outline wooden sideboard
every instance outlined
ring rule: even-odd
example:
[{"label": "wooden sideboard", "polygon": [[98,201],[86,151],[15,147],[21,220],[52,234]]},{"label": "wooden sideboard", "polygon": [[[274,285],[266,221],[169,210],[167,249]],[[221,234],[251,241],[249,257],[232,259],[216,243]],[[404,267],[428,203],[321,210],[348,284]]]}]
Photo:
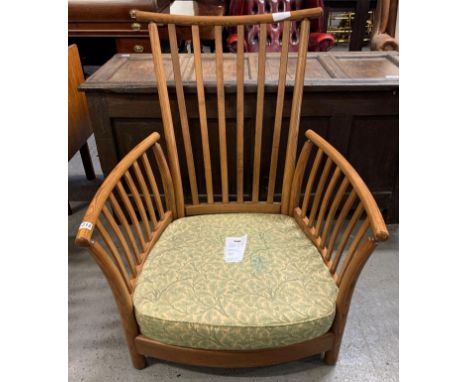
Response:
[{"label": "wooden sideboard", "polygon": [[[304,133],[307,129],[312,129],[331,142],[356,168],[370,188],[383,212],[388,223],[398,222],[398,126],[399,112],[398,89],[399,57],[396,52],[355,52],[315,53],[309,52],[307,62],[299,140],[300,147],[305,140]],[[147,54],[117,54],[85,82],[80,89],[86,92],[101,165],[106,176],[126,153],[151,132],[157,131],[164,137],[151,56]],[[253,158],[253,140],[255,115],[257,58],[255,54],[245,54],[245,120],[246,160]],[[235,68],[235,54],[224,54],[227,138],[234,148],[236,119]],[[217,140],[217,109],[214,54],[203,54],[203,68],[210,139]],[[276,89],[279,54],[272,53],[267,56],[264,123],[265,139],[271,139],[276,99]],[[191,127],[195,133],[199,128],[193,57],[189,54],[181,56],[181,68],[185,86],[187,108]],[[169,91],[179,153],[183,153],[182,137],[177,109],[173,81],[169,80]],[[291,97],[287,95],[283,119],[282,139],[286,139]],[[266,149],[262,153],[262,174],[268,175],[270,153]],[[164,61],[167,77],[172,78],[172,63],[168,54]],[[293,69],[288,72],[287,93],[291,94],[294,74]],[[187,174],[184,155],[180,155],[183,179]],[[201,151],[201,140],[193,139],[194,151]],[[220,178],[219,169],[213,166],[213,180]],[[294,69],[295,54],[290,54],[289,62]],[[203,173],[202,163],[198,163],[197,173]],[[279,163],[284,163],[284,150],[280,154]],[[202,194],[204,185],[200,184],[199,189]],[[189,194],[188,183],[184,191]],[[246,174],[246,180],[252,178]],[[215,193],[221,192],[215,188]]]},{"label": "wooden sideboard", "polygon": [[[135,9],[152,12],[171,13],[171,5],[175,1],[165,0],[68,0],[68,30],[69,44],[76,43],[80,50],[83,65],[101,65],[116,53],[146,53],[151,52],[148,30],[148,23],[136,21],[133,11]],[[225,15],[225,4],[223,0],[199,0],[193,4],[193,11],[194,15],[218,16]],[[214,40],[213,28],[200,27],[200,37],[212,45]],[[191,28],[178,28],[178,36],[181,41],[191,39]],[[167,34],[161,33],[161,39],[167,39]]]}]

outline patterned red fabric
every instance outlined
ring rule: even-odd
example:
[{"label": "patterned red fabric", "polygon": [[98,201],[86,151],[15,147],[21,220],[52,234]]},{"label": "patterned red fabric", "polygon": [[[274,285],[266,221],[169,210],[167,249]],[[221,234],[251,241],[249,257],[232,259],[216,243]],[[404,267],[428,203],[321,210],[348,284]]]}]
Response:
[{"label": "patterned red fabric", "polygon": [[[229,10],[229,15],[249,15],[290,11],[299,9],[324,6],[323,0],[231,0]],[[324,16],[317,19],[311,20],[311,31],[309,43],[309,50],[314,51],[325,51],[331,48],[334,44],[335,40],[332,35],[325,33],[326,29]],[[267,25],[267,52],[277,52],[281,50],[282,40],[282,23]],[[246,27],[244,49],[248,52],[257,52],[258,48],[260,28],[259,25],[250,25]],[[291,22],[291,32],[289,44],[289,51],[294,52],[298,50],[299,34],[299,26],[297,22]],[[230,50],[235,52],[237,48],[237,36],[235,30],[231,30],[227,40],[227,43]]]}]

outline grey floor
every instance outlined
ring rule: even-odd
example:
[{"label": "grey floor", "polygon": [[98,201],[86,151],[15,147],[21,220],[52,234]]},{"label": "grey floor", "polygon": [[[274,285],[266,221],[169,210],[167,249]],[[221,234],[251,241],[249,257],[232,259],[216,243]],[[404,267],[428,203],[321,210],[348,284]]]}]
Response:
[{"label": "grey floor", "polygon": [[91,137],[90,146],[98,177],[96,181],[86,181],[78,153],[69,163],[69,199],[74,212],[69,219],[69,381],[165,381],[175,379],[179,381],[237,381],[398,381],[398,225],[390,226],[391,239],[379,247],[368,262],[362,273],[356,288],[341,349],[340,357],[336,366],[332,367],[324,365],[319,356],[278,366],[250,369],[213,369],[190,367],[149,359],[149,366],[142,370],[134,370],[129,358],[116,307],[110,290],[100,270],[86,251],[74,245],[74,238],[88,201],[92,197],[102,178],[94,142]]}]

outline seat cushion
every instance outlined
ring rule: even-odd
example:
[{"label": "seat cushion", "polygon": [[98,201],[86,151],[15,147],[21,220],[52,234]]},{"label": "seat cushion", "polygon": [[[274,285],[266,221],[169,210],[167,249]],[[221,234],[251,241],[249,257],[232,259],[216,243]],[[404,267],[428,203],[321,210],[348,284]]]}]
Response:
[{"label": "seat cushion", "polygon": [[[187,347],[208,349],[241,350],[277,347],[297,343],[320,336],[328,331],[334,319],[337,287],[322,259],[320,254],[291,217],[277,214],[238,214],[203,215],[178,219],[168,226],[150,253],[139,276],[134,294],[134,304],[136,316],[142,334],[163,343]],[[243,260],[237,263],[225,263],[224,258],[225,236],[242,236],[247,234],[247,243]]]}]

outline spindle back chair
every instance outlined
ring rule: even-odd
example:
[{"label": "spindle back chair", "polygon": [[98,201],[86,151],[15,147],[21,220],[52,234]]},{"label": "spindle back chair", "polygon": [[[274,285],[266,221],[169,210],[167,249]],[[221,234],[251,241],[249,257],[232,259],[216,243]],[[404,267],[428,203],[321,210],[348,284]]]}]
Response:
[{"label": "spindle back chair", "polygon": [[[161,15],[144,12],[136,12],[137,18],[143,21],[150,21],[149,28],[155,72],[170,166],[173,177],[179,216],[208,213],[235,212],[287,212],[296,151],[310,24],[309,18],[319,17],[322,12],[321,7],[291,12],[250,16],[203,17]],[[249,164],[245,157],[244,82],[244,52],[241,48],[236,54],[236,150],[229,150],[226,135],[226,113],[223,64],[223,27],[236,25],[241,41],[250,25],[260,25],[258,61],[256,113],[254,129],[254,145],[253,160]],[[196,157],[192,147],[194,128],[189,126],[181,70],[176,26],[191,26],[196,86],[198,100],[199,122],[202,151],[202,157]],[[210,136],[208,127],[199,26],[214,27],[217,95],[218,143]],[[267,33],[267,24],[273,23],[282,30],[283,38],[278,77],[276,110],[274,126],[265,126],[264,110]],[[167,87],[167,79],[164,72],[159,29],[167,29],[169,40],[178,109],[176,113],[180,119],[191,198],[191,203],[185,203],[178,153]],[[295,73],[286,157],[282,182],[281,201],[274,201],[274,194],[278,171],[278,157],[284,108],[286,80],[288,70]],[[273,129],[273,139],[267,152],[271,153],[267,185],[261,183],[261,167],[264,129]],[[293,21],[300,22],[298,54],[288,54],[291,26]],[[213,173],[214,166],[220,167],[221,201],[215,201]],[[229,155],[235,156],[235,175],[228,171]],[[203,173],[196,174],[195,165],[199,161],[203,162]],[[235,182],[236,195],[230,195],[229,188]],[[262,199],[260,192],[262,187],[267,188],[267,195]],[[220,163],[214,163],[212,156],[217,151]],[[251,174],[252,178],[246,182],[245,174]],[[205,194],[199,195],[199,183]],[[295,58],[296,65],[288,65]],[[245,195],[251,196],[246,200]]]},{"label": "spindle back chair", "polygon": [[[309,129],[306,133],[306,140],[296,164],[296,156],[310,19],[321,14],[320,7],[288,13],[222,17],[184,16],[151,13],[136,11],[136,17],[141,21],[148,21],[159,100],[162,115],[168,163],[158,142],[160,134],[154,133],[139,144],[120,162],[107,178],[90,204],[77,235],[77,244],[88,248],[108,280],[120,312],[133,364],[137,369],[145,366],[145,355],[176,362],[213,367],[247,367],[276,364],[302,358],[319,353],[325,353],[325,362],[332,365],[336,362],[354,286],[362,268],[378,242],[388,239],[388,232],[376,203],[363,181],[342,155],[322,138]],[[339,289],[336,304],[336,315],[331,329],[319,337],[296,344],[274,348],[242,351],[197,349],[164,344],[141,335],[135,318],[132,294],[146,258],[162,233],[172,220],[191,215],[236,212],[279,213],[292,216],[320,253]],[[223,26],[235,27],[241,39],[247,26],[252,24],[260,24],[258,62],[256,116],[254,124],[254,150],[252,163],[246,163],[244,135],[244,52],[240,49],[237,54],[235,176],[228,172],[228,146],[224,95],[222,38]],[[277,179],[281,164],[278,160],[288,67],[288,43],[283,43],[278,74],[276,108],[273,126],[264,126],[264,100],[267,23],[279,23],[284,36],[289,36],[291,21],[300,22],[299,48],[294,69],[294,84],[286,144],[286,153],[282,178]],[[199,125],[202,149],[201,158],[197,158],[192,146],[193,127],[189,126],[179,57],[176,26],[191,27],[199,114]],[[215,145],[209,134],[203,77],[200,32],[200,26],[215,28],[218,131],[218,141]],[[159,30],[167,27],[180,122],[185,160],[188,172],[189,195],[185,195],[180,163],[182,156],[178,150],[162,55]],[[273,129],[266,184],[262,186],[260,171],[264,141],[261,135],[267,127]],[[220,200],[216,200],[212,170],[214,165],[220,166]],[[246,166],[250,166],[252,178],[251,188],[247,189],[244,175]],[[194,164],[202,159],[204,174],[196,173]],[[281,185],[281,199],[275,200],[275,184]],[[220,163],[214,164],[211,159],[215,151]],[[230,195],[230,184],[235,184],[235,193]],[[262,197],[261,187],[266,190]]]}]

